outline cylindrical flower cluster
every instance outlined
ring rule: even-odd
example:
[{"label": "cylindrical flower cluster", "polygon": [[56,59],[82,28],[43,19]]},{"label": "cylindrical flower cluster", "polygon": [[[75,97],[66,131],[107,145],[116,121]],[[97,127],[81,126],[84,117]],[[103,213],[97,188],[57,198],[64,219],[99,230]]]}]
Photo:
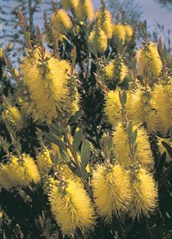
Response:
[{"label": "cylindrical flower cluster", "polygon": [[33,181],[33,183],[38,183],[40,180],[40,175],[36,164],[33,159],[29,155],[23,154],[22,153],[21,158],[19,158],[17,157],[12,155],[9,162],[6,164],[2,164],[1,162],[0,169],[0,186],[5,189],[10,189],[14,187],[21,186],[25,187],[30,185]]},{"label": "cylindrical flower cluster", "polygon": [[71,66],[67,61],[63,60],[59,60],[48,55],[46,56],[43,62],[40,56],[39,58],[40,52],[38,48],[31,57],[31,54],[24,59],[21,67],[23,76],[23,80],[27,87],[29,92],[31,102],[31,106],[26,104],[26,101],[23,105],[24,110],[30,108],[30,111],[34,120],[43,122],[50,123],[55,119],[62,117],[70,116],[75,113],[78,109],[78,95],[75,87],[69,87],[71,79]]},{"label": "cylindrical flower cluster", "polygon": [[51,210],[54,216],[56,221],[61,228],[62,232],[66,235],[70,236],[74,236],[75,233],[78,228],[83,234],[93,228],[95,222],[94,215],[94,210],[89,197],[81,185],[75,181],[68,179],[69,180],[54,181],[50,187],[49,201],[50,201]]}]

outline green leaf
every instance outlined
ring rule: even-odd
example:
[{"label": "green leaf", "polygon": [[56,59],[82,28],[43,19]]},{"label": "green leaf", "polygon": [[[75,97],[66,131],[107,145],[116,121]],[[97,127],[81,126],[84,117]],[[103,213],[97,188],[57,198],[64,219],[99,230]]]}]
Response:
[{"label": "green leaf", "polygon": [[65,151],[67,150],[62,150],[62,154],[61,152],[63,158],[67,163],[71,161],[71,160],[67,152]]},{"label": "green leaf", "polygon": [[86,169],[83,164],[81,164],[82,176],[82,178],[86,181],[88,178],[88,174],[86,170]]},{"label": "green leaf", "polygon": [[123,92],[119,92],[119,96],[121,105],[124,107],[126,105],[127,99],[127,95],[125,90],[121,91]]},{"label": "green leaf", "polygon": [[54,125],[56,124],[52,124],[49,128],[52,133],[56,135],[61,136],[62,134],[62,130],[58,124]]},{"label": "green leaf", "polygon": [[80,130],[75,133],[74,138],[73,147],[75,151],[77,151],[82,141],[83,131],[81,128]]},{"label": "green leaf", "polygon": [[137,129],[133,132],[132,139],[132,143],[133,145],[136,141],[138,132]]},{"label": "green leaf", "polygon": [[90,153],[89,143],[88,140],[84,139],[84,140],[81,147],[81,161],[83,166],[86,167],[89,161],[91,151]]},{"label": "green leaf", "polygon": [[63,142],[61,138],[56,135],[52,133],[48,133],[47,135],[46,133],[46,139],[51,142],[59,146],[60,151],[65,150],[66,152],[66,146],[64,142]]},{"label": "green leaf", "polygon": [[111,135],[108,142],[108,150],[111,150],[113,142]]},{"label": "green leaf", "polygon": [[70,169],[76,176],[81,177],[81,176],[77,168],[76,163],[70,160],[70,162],[67,162],[67,164]]}]

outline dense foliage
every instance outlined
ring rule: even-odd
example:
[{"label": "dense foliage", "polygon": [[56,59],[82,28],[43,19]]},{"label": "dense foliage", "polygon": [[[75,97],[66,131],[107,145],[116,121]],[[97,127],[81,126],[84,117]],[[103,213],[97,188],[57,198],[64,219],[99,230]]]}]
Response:
[{"label": "dense foliage", "polygon": [[[171,144],[172,132],[172,78],[171,57],[161,39],[157,42],[150,41],[145,22],[133,26],[128,23],[124,15],[113,20],[103,1],[101,6],[96,13],[91,0],[62,0],[60,4],[53,4],[52,14],[44,16],[45,23],[43,32],[36,26],[35,30],[29,28],[27,18],[20,11],[18,15],[21,31],[25,40],[25,53],[18,70],[12,65],[9,52],[9,47],[0,51],[0,72],[1,94],[0,125],[1,129],[0,164],[0,235],[3,239],[74,238],[99,238],[103,239],[120,238],[162,238],[166,239],[172,237],[172,229],[171,225],[172,213],[171,205],[172,201],[172,148]],[[143,43],[137,45],[138,35]]]}]

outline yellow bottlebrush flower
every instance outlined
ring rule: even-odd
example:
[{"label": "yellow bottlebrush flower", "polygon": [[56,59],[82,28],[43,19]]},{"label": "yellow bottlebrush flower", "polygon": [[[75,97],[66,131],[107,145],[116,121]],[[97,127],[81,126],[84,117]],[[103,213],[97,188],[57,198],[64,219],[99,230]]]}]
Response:
[{"label": "yellow bottlebrush flower", "polygon": [[[132,161],[132,160],[130,156],[130,147],[128,135],[126,130],[122,124],[118,124],[115,129],[113,136],[113,147],[116,158],[118,162],[126,168],[127,168],[131,165]],[[133,130],[137,129],[137,138],[135,143],[137,144],[137,149],[134,156],[134,160],[145,166],[152,165],[153,163],[153,157],[149,142],[148,137],[144,128],[140,127],[133,127]]]},{"label": "yellow bottlebrush flower", "polygon": [[31,116],[34,116],[34,120],[39,119],[39,115],[37,116],[36,104],[32,101],[28,88],[28,87],[25,86],[24,89],[22,86],[19,90],[18,93],[19,95],[18,102],[20,105],[21,111],[24,118],[25,119],[26,119]]},{"label": "yellow bottlebrush flower", "polygon": [[128,140],[128,136],[126,130],[120,122],[116,127],[114,132],[113,135],[113,147],[116,158],[120,164],[124,166],[125,168],[129,168],[128,167],[131,163],[132,162],[130,156],[129,158],[130,153],[130,149]]},{"label": "yellow bottlebrush flower", "polygon": [[160,132],[164,137],[171,131],[172,127],[172,118],[171,93],[169,89],[170,86],[168,85],[163,86],[165,85],[157,84],[159,85],[155,85],[155,86],[152,93],[151,104],[154,109],[156,113],[154,120],[155,120],[155,131]]},{"label": "yellow bottlebrush flower", "polygon": [[87,195],[84,189],[76,183],[71,180],[67,180],[65,181],[57,182],[57,185],[53,184],[52,184],[49,196],[49,199],[51,207],[52,214],[53,214],[57,223],[61,228],[63,234],[71,236],[75,235],[76,229],[80,229],[83,234],[85,233],[93,227],[94,223],[94,212],[90,199]]},{"label": "yellow bottlebrush flower", "polygon": [[24,124],[22,115],[20,111],[16,106],[12,106],[9,104],[7,105],[5,105],[5,109],[3,113],[3,117],[4,121],[6,121],[15,128],[19,131],[23,128]]},{"label": "yellow bottlebrush flower", "polygon": [[[24,60],[22,66],[23,79],[30,92],[30,96],[33,106],[30,110],[35,121],[40,121],[44,122],[51,123],[53,119],[56,119],[60,117],[67,116],[71,116],[74,112],[74,106],[76,110],[76,101],[78,101],[77,97],[73,96],[76,94],[76,89],[70,89],[68,85],[71,80],[70,73],[71,75],[71,67],[69,63],[63,60],[60,61],[54,58],[49,58],[44,62],[41,63],[35,59],[28,56]],[[74,102],[71,104],[72,99]]]},{"label": "yellow bottlebrush flower", "polygon": [[79,4],[79,0],[62,0],[62,5],[64,9],[68,10],[72,10],[76,9],[77,5]]},{"label": "yellow bottlebrush flower", "polygon": [[113,30],[112,17],[110,12],[105,9],[101,7],[97,12],[96,15],[97,23],[98,27],[102,29],[106,34],[109,39],[112,37]]},{"label": "yellow bottlebrush flower", "polygon": [[67,33],[72,27],[72,23],[70,18],[68,14],[65,10],[61,9],[58,9],[57,12],[52,15],[51,22],[53,27],[58,33],[63,34]]},{"label": "yellow bottlebrush flower", "polygon": [[25,154],[22,154],[22,159],[23,159],[26,172],[28,175],[30,183],[31,182],[38,183],[40,180],[40,175],[36,164],[33,159],[33,157],[32,159],[29,155]]},{"label": "yellow bottlebrush flower", "polygon": [[108,80],[112,80],[116,77],[115,72],[115,61],[113,60],[111,60],[108,65],[104,68],[104,72],[107,79]]},{"label": "yellow bottlebrush flower", "polygon": [[131,186],[132,190],[131,189],[132,195],[132,200],[129,211],[129,215],[134,219],[138,219],[142,216],[150,217],[148,216],[156,209],[157,205],[157,200],[158,196],[157,189],[155,182],[152,175],[142,168],[140,168],[132,180]]},{"label": "yellow bottlebrush flower", "polygon": [[122,62],[121,63],[120,67],[119,65],[120,71],[119,77],[120,76],[119,78],[121,82],[122,82],[127,75],[128,73],[128,69],[126,65]]},{"label": "yellow bottlebrush flower", "polygon": [[121,83],[127,75],[128,74],[128,70],[127,66],[123,63],[123,61],[119,60],[121,61],[116,60],[112,60],[105,68],[104,70],[106,78],[108,79],[106,80],[111,80],[115,79],[115,78],[120,80]]},{"label": "yellow bottlebrush flower", "polygon": [[22,186],[28,186],[30,181],[29,182],[29,177],[27,173],[24,165],[24,161],[23,161],[17,157],[12,155],[10,159],[10,163],[8,167],[8,176],[10,180],[12,183],[11,187]]},{"label": "yellow bottlebrush flower", "polygon": [[139,88],[134,92],[132,92],[130,96],[130,101],[128,102],[128,106],[127,110],[129,118],[135,122],[135,124],[146,123],[147,127],[150,132],[154,131],[155,125],[155,113],[152,108],[151,102],[151,92],[147,91],[147,93]]},{"label": "yellow bottlebrush flower", "polygon": [[28,186],[31,182],[38,183],[40,180],[40,175],[37,166],[34,161],[30,156],[26,154],[22,154],[22,156],[20,160],[15,156],[11,156],[11,162],[9,166],[10,176],[11,181],[13,181],[15,187],[16,186],[18,185],[23,186]]},{"label": "yellow bottlebrush flower", "polygon": [[160,75],[162,67],[162,62],[160,58],[156,44],[152,42],[151,42],[144,48],[138,49],[137,54],[136,52],[137,67],[137,71],[138,75],[140,75],[144,76],[146,72],[146,74],[151,77],[157,77]]},{"label": "yellow bottlebrush flower", "polygon": [[7,190],[11,188],[12,188],[13,184],[13,181],[12,183],[9,177],[9,174],[8,169],[8,167],[9,169],[8,164],[2,164],[1,162],[0,167],[0,187],[5,189]]},{"label": "yellow bottlebrush flower", "polygon": [[151,165],[152,165],[154,161],[149,141],[148,136],[145,129],[142,127],[138,127],[137,130],[137,137],[136,142],[137,146],[136,157],[139,163],[144,166]]},{"label": "yellow bottlebrush flower", "polygon": [[[109,122],[114,126],[120,121],[122,121],[124,117],[123,116],[122,106],[120,101],[119,92],[120,94],[120,89],[118,88],[114,91],[109,91],[105,97],[105,104],[104,111],[105,113],[108,118]],[[126,102],[126,106],[127,108],[127,104]]]},{"label": "yellow bottlebrush flower", "polygon": [[133,35],[133,29],[130,25],[126,24],[128,25],[124,25],[125,36],[125,40],[128,41],[130,40]]},{"label": "yellow bottlebrush flower", "polygon": [[47,148],[44,152],[40,152],[37,156],[37,163],[40,174],[43,175],[46,173],[50,172],[49,171],[52,167],[53,163],[50,156],[50,152]]},{"label": "yellow bottlebrush flower", "polygon": [[91,0],[80,0],[78,5],[77,6],[75,11],[76,17],[79,21],[83,21],[85,20],[92,21],[94,17],[94,8]]},{"label": "yellow bottlebrush flower", "polygon": [[[21,159],[13,155],[11,156],[9,164],[1,165],[2,166],[0,169],[1,175],[0,180],[0,184],[3,188],[8,189],[18,186],[28,186],[31,182],[38,183],[40,180],[40,175],[37,167],[34,161],[29,155],[23,154],[22,153]],[[5,182],[3,181],[4,179],[5,181]]]},{"label": "yellow bottlebrush flower", "polygon": [[89,45],[90,50],[94,53],[95,52],[99,52],[97,53],[103,54],[106,50],[108,46],[107,39],[107,37],[104,31],[100,29],[96,30],[93,30],[90,34],[88,39]]},{"label": "yellow bottlebrush flower", "polygon": [[114,39],[118,39],[117,40],[122,42],[123,44],[125,40],[125,30],[123,25],[119,24],[115,24],[113,27],[113,35]]},{"label": "yellow bottlebrush flower", "polygon": [[129,204],[131,199],[130,185],[129,174],[121,167],[123,166],[117,165],[114,166],[110,165],[106,166],[98,165],[96,169],[93,172],[92,184],[93,190],[93,194],[97,210],[100,216],[104,217],[107,222],[112,220],[113,215],[116,215],[118,217],[124,212],[126,212],[128,204]]}]

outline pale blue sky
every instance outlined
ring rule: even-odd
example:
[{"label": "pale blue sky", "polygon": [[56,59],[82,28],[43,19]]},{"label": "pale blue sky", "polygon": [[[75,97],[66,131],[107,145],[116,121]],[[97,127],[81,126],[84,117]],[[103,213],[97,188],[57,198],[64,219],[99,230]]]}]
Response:
[{"label": "pale blue sky", "polygon": [[[165,29],[170,29],[171,31],[170,38],[172,43],[172,11],[169,10],[165,8],[163,8],[157,3],[153,0],[136,0],[137,4],[138,2],[141,7],[143,12],[142,20],[147,20],[148,28],[151,32],[155,29],[157,23],[161,23],[160,24],[165,26]],[[95,6],[95,8],[98,8],[100,5],[100,0],[93,0],[93,2]]]}]

